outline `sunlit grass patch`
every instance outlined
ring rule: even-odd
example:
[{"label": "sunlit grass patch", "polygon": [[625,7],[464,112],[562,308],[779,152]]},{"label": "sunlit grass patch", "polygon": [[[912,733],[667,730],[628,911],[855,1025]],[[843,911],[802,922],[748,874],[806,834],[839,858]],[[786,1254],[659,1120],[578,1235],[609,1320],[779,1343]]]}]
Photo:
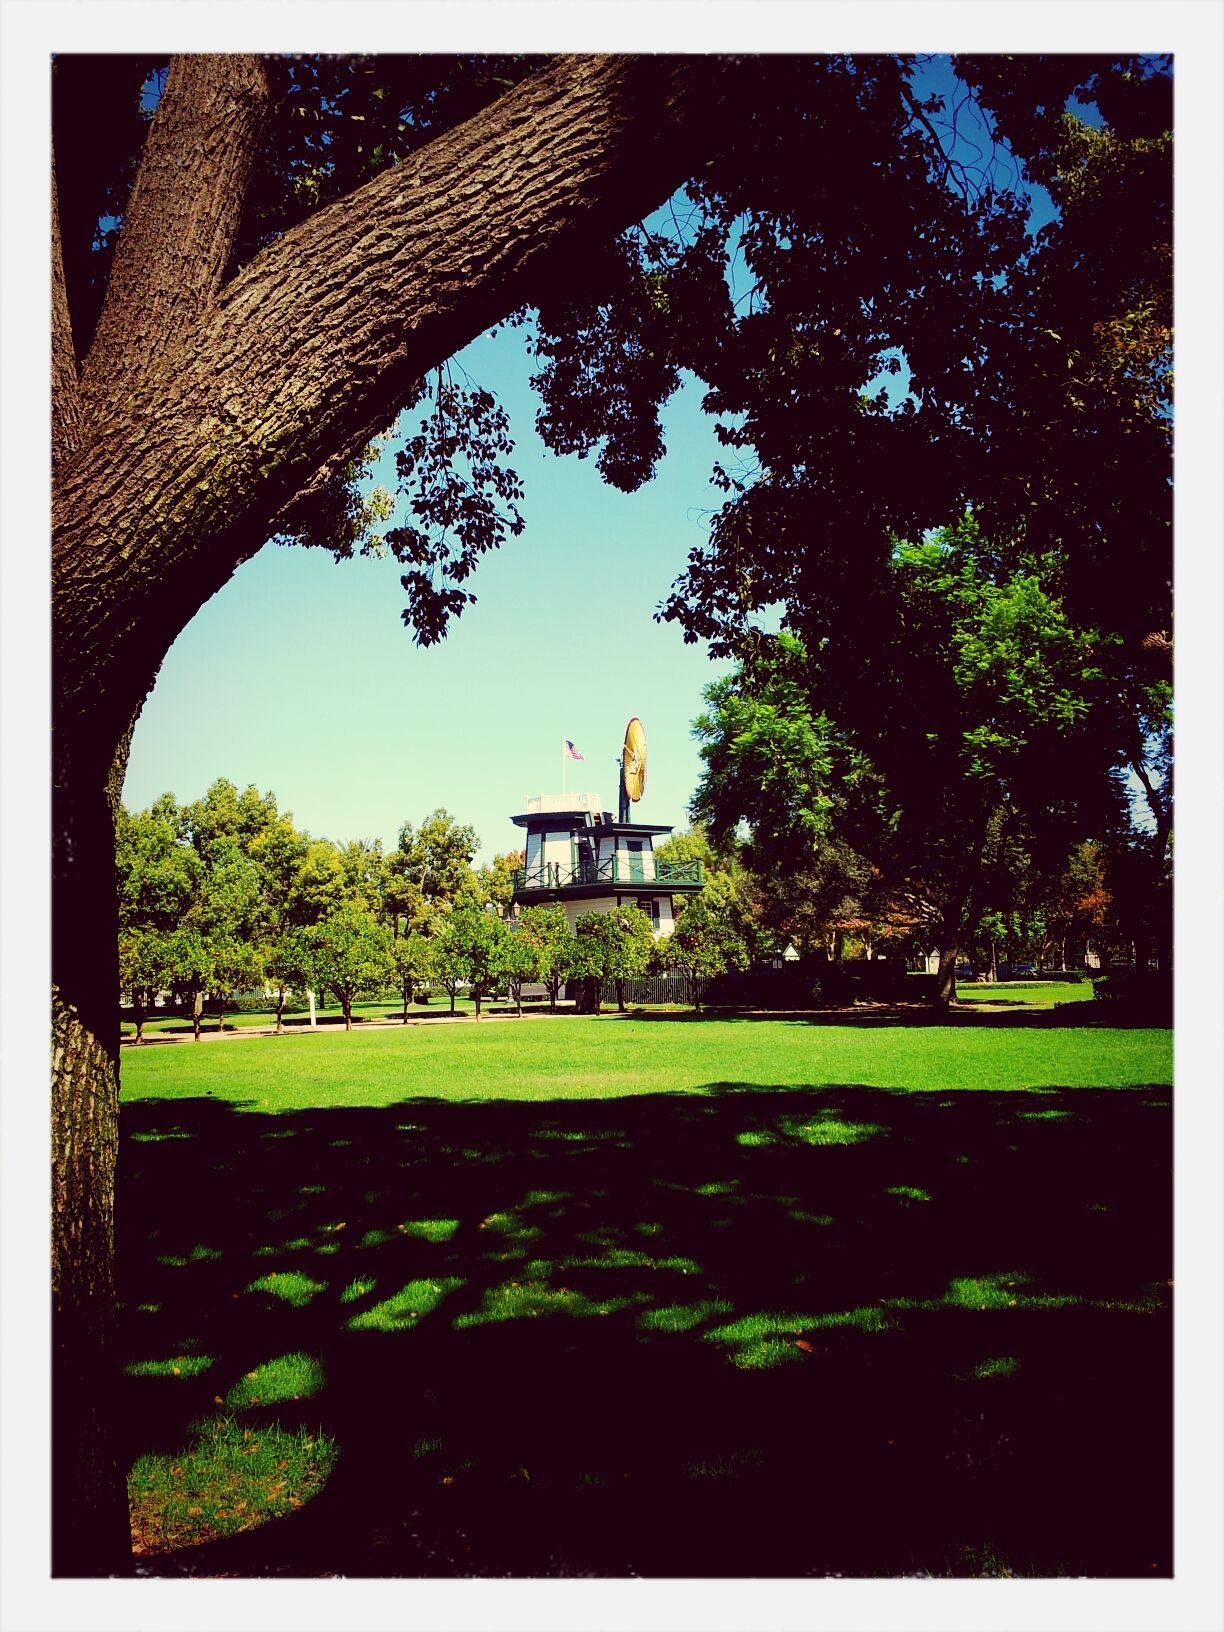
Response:
[{"label": "sunlit grass patch", "polygon": [[812,1119],[785,1117],[779,1119],[778,1130],[786,1136],[812,1145],[846,1145],[863,1143],[888,1130],[879,1124],[849,1122],[836,1115],[825,1115]]},{"label": "sunlit grass patch", "polygon": [[983,1379],[1012,1376],[1020,1369],[1020,1362],[1017,1357],[1008,1355],[987,1358],[974,1367],[973,1376]]},{"label": "sunlit grass patch", "polygon": [[347,1324],[350,1330],[402,1331],[413,1327],[422,1317],[438,1307],[446,1296],[464,1284],[461,1278],[444,1278],[439,1280],[421,1279],[410,1282],[392,1296],[349,1320]]},{"label": "sunlit grass patch", "polygon": [[304,1399],[318,1393],[324,1385],[325,1377],[322,1366],[311,1356],[301,1353],[291,1353],[266,1362],[243,1376],[225,1395],[225,1405],[234,1411],[249,1406],[274,1404],[283,1401]]},{"label": "sunlit grass patch", "polygon": [[792,1208],[787,1210],[789,1216],[794,1222],[812,1224],[823,1227],[832,1226],[835,1222],[834,1216],[825,1214],[816,1215],[800,1208]]},{"label": "sunlit grass patch", "polygon": [[326,1482],[336,1459],[336,1443],[322,1433],[289,1432],[274,1424],[258,1429],[244,1428],[231,1417],[219,1417],[196,1425],[190,1446],[176,1455],[144,1455],[133,1466],[127,1479],[134,1552],[139,1557],[194,1545],[253,1528],[304,1506]]},{"label": "sunlit grass patch", "polygon": [[742,1369],[761,1369],[786,1364],[802,1357],[802,1351],[796,1348],[796,1343],[813,1324],[811,1317],[802,1314],[761,1311],[713,1328],[703,1334],[702,1341],[713,1343],[726,1348],[733,1363]]},{"label": "sunlit grass patch", "polygon": [[377,1283],[375,1278],[356,1278],[349,1283],[340,1295],[339,1302],[345,1304],[356,1302],[373,1291]]},{"label": "sunlit grass patch", "polygon": [[438,1218],[406,1221],[398,1226],[400,1232],[409,1236],[427,1240],[431,1242],[447,1242],[454,1236],[459,1227],[459,1219]]},{"label": "sunlit grass patch", "polygon": [[458,1330],[498,1321],[556,1315],[579,1317],[606,1315],[621,1309],[635,1307],[643,1298],[619,1297],[602,1300],[592,1299],[571,1288],[550,1286],[540,1279],[504,1282],[486,1291],[480,1309],[460,1315],[453,1324]]},{"label": "sunlit grass patch", "polygon": [[823,1115],[815,1118],[781,1117],[774,1126],[744,1130],[736,1135],[736,1143],[747,1148],[783,1146],[793,1141],[816,1146],[847,1145],[861,1144],[888,1130],[879,1124],[847,1122],[837,1115]]},{"label": "sunlit grass patch", "polygon": [[144,1360],[131,1363],[124,1368],[124,1375],[143,1377],[170,1376],[194,1377],[204,1374],[214,1363],[213,1357],[178,1355],[164,1360]]},{"label": "sunlit grass patch", "polygon": [[[656,1257],[646,1252],[610,1247],[600,1253],[587,1256],[567,1256],[553,1261],[555,1268],[568,1270],[583,1269],[619,1269],[642,1268],[652,1270],[664,1270],[687,1274],[700,1273],[700,1267],[694,1260],[681,1256]],[[544,1261],[534,1261],[528,1268],[528,1273],[536,1273],[536,1264]]]},{"label": "sunlit grass patch", "polygon": [[529,1242],[539,1238],[543,1232],[540,1227],[526,1223],[515,1211],[504,1211],[488,1215],[478,1224],[478,1229],[494,1232],[517,1242]]},{"label": "sunlit grass patch", "polygon": [[809,1326],[814,1329],[830,1329],[846,1327],[854,1327],[862,1331],[875,1333],[890,1330],[897,1325],[895,1317],[888,1312],[889,1306],[877,1305],[863,1305],[848,1310],[825,1313],[810,1321]]},{"label": "sunlit grass patch", "polygon": [[298,1237],[277,1245],[269,1244],[254,1249],[253,1256],[260,1257],[275,1257],[285,1253],[309,1250],[313,1244],[311,1237]]},{"label": "sunlit grass patch", "polygon": [[1017,1307],[1046,1309],[1063,1307],[1080,1303],[1079,1297],[1067,1295],[1027,1294],[1023,1289],[1033,1278],[1019,1271],[1008,1271],[983,1276],[954,1278],[943,1298],[922,1307],[949,1306],[972,1310],[981,1310]]},{"label": "sunlit grass patch", "polygon": [[158,1257],[157,1262],[163,1266],[181,1268],[193,1263],[210,1262],[218,1260],[223,1256],[220,1250],[201,1244],[196,1244],[187,1255],[165,1255]]},{"label": "sunlit grass patch", "polygon": [[691,1304],[674,1304],[645,1310],[637,1318],[635,1325],[642,1330],[677,1333],[689,1331],[706,1321],[731,1312],[732,1305],[722,1301],[701,1301]]},{"label": "sunlit grass patch", "polygon": [[313,1298],[326,1289],[328,1283],[314,1280],[298,1271],[275,1271],[250,1283],[246,1289],[247,1293],[264,1292],[296,1307],[305,1307]]},{"label": "sunlit grass patch", "polygon": [[922,1188],[911,1186],[894,1186],[886,1188],[885,1193],[903,1199],[917,1201],[930,1201],[932,1198],[930,1193]]}]

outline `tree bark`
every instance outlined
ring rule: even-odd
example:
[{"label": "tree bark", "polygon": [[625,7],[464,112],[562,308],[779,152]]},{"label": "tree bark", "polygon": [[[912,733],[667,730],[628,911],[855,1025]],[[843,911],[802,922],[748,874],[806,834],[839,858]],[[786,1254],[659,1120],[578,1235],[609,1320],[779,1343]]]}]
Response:
[{"label": "tree bark", "polygon": [[718,58],[563,58],[467,123],[286,234],[222,288],[266,92],[252,59],[207,57],[175,61],[132,193],[104,310],[78,383],[56,215],[53,211],[53,802],[54,1469],[53,1566],[58,1575],[106,1575],[130,1568],[123,1480],[112,1443],[114,1180],[118,1143],[117,959],[113,816],[131,727],[169,647],[196,611],[267,538],[278,515],[329,461],[352,456],[392,421],[413,382],[505,314],[564,278],[584,251],[653,207],[698,168],[720,123]]},{"label": "tree bark", "polygon": [[56,178],[52,162],[52,256],[51,279],[52,309],[52,460],[56,466],[76,451],[81,439],[81,408],[79,379],[65,281]]},{"label": "tree bark", "polygon": [[220,288],[234,242],[268,104],[268,81],[261,61],[252,55],[199,55],[177,57],[172,64],[127,206],[100,317],[80,381],[85,411],[95,424],[113,416],[140,388],[170,365]]}]

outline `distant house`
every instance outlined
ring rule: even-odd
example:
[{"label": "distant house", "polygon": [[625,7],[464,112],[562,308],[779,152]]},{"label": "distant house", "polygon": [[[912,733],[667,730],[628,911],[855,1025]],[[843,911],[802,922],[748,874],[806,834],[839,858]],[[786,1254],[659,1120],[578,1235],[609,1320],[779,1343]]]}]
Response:
[{"label": "distant house", "polygon": [[560,793],[529,796],[525,810],[510,819],[525,832],[525,863],[513,876],[512,910],[555,902],[562,904],[572,931],[580,914],[634,904],[649,915],[656,938],[672,932],[677,900],[702,890],[704,868],[699,860],[669,862],[655,858],[654,837],[671,835],[671,826],[619,820],[603,809],[598,796],[590,793]]}]

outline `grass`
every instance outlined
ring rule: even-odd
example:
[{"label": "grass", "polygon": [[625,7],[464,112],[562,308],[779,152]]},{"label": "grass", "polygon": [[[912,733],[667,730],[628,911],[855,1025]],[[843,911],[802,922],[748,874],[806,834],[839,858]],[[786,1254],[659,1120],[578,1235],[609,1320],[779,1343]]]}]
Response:
[{"label": "grass", "polygon": [[136,1558],[163,1553],[185,1543],[193,1545],[242,1533],[299,1509],[324,1486],[335,1460],[336,1446],[328,1437],[303,1431],[287,1432],[277,1427],[245,1428],[237,1417],[223,1416],[195,1424],[188,1447],[175,1455],[146,1454],[136,1461],[127,1477]]},{"label": "grass", "polygon": [[611,1098],[661,1092],[693,1092],[724,1081],[800,1087],[812,1084],[850,1084],[902,1091],[966,1091],[1045,1087],[1100,1087],[1171,1081],[1171,1033],[1097,1026],[1069,1028],[1009,1025],[821,1024],[798,1020],[601,1019],[572,1016],[560,1021],[426,1028],[259,1040],[233,1048],[180,1047],[128,1051],[122,1060],[124,1098],[216,1097],[271,1111],[306,1109],[318,1104],[386,1106],[419,1094],[451,1100]]},{"label": "grass", "polygon": [[427,1028],[130,1051],[123,1054],[121,1272],[133,1523],[145,1571],[210,1575],[653,1575],[1166,1574],[1170,1573],[1170,1096],[1168,1033],[1056,1024],[1040,1012],[941,1025],[640,1018]]}]

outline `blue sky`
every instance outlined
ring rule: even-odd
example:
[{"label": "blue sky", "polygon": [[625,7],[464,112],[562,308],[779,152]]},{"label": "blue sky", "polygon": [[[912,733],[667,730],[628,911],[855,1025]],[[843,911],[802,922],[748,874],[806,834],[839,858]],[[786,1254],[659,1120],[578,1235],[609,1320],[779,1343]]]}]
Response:
[{"label": "blue sky", "polygon": [[191,800],[219,776],[273,790],[301,827],[335,839],[380,838],[391,845],[405,819],[417,823],[439,804],[476,828],[484,857],[514,847],[516,831],[508,821],[527,795],[560,787],[562,740],[570,737],[586,758],[567,767],[569,789],[589,788],[614,806],[617,758],[628,718],[639,714],[647,732],[650,763],[641,819],[683,825],[700,766],[689,729],[714,670],[702,646],[686,646],[677,628],[655,623],[653,613],[704,532],[716,495],[707,483],[717,447],[695,383],[688,384],[665,411],[667,453],[654,480],[634,496],[617,493],[602,482],[592,462],[550,455],[534,431],[535,399],[521,333],[505,331],[475,341],[460,358],[473,378],[496,392],[509,412],[517,445],[512,462],[524,480],[526,532],[481,563],[471,586],[478,597],[437,647],[419,650],[399,617],[406,599],[394,560],[334,561],[327,552],[268,544],[201,610],[170,651],[135,732],[124,797],[129,808],[144,808],[163,790]]}]

